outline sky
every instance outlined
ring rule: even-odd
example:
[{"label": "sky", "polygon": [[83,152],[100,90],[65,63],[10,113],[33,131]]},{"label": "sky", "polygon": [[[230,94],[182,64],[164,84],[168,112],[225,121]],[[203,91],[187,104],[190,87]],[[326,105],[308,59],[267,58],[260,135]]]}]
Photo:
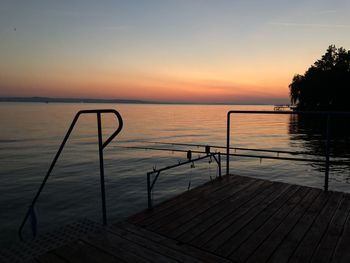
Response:
[{"label": "sky", "polygon": [[289,102],[289,85],[295,73],[303,74],[309,66],[324,54],[330,44],[350,50],[350,0],[344,0],[268,0],[260,1],[243,0],[98,0],[40,0],[0,0],[0,96],[35,96],[83,98],[134,99],[171,102],[228,103],[263,103],[276,104]]}]

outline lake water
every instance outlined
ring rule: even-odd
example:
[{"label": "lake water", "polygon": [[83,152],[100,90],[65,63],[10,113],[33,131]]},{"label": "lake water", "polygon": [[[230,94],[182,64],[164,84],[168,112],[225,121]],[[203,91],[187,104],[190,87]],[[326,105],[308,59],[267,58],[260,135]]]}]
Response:
[{"label": "lake water", "polygon": [[[160,168],[187,159],[184,153],[119,148],[124,146],[162,147],[189,150],[204,150],[197,147],[163,146],[148,141],[154,141],[219,145],[226,146],[226,115],[228,110],[273,110],[272,106],[173,105],[107,104],[80,104],[0,103],[0,194],[0,245],[4,246],[17,239],[17,231],[25,213],[47,170],[76,112],[83,109],[95,109],[110,108],[118,110],[124,119],[124,127],[121,133],[104,151],[107,204],[107,213],[109,221],[116,221],[147,207],[146,185],[146,173],[155,167]],[[97,139],[96,116],[91,114],[80,119],[39,200],[36,207],[39,231],[46,231],[82,218],[86,218],[101,222],[101,209]],[[233,115],[231,146],[238,147],[307,152],[322,154],[324,150],[323,120],[302,120],[286,115]],[[231,173],[322,188],[324,181],[324,165],[313,162],[286,161],[240,157],[232,157],[230,163]],[[189,183],[194,187],[217,176],[217,166],[205,160],[195,164],[195,169],[188,165],[162,173],[155,187],[154,196],[155,203],[187,190]],[[330,175],[330,190],[350,191],[348,166],[337,166],[332,168]],[[118,126],[113,116],[107,115],[102,117],[104,139]],[[347,141],[341,141],[342,147],[332,147],[333,154],[340,153],[344,158],[349,158]],[[308,155],[294,156],[288,157],[316,158]],[[225,170],[225,162],[223,162],[223,173]],[[224,149],[215,149],[224,152]],[[253,152],[244,153],[257,154]]]}]

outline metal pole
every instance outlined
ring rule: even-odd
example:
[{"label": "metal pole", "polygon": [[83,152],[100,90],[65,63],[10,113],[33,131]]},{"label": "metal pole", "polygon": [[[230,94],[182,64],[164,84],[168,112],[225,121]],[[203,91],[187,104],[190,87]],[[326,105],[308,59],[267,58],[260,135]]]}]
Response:
[{"label": "metal pole", "polygon": [[330,158],[330,115],[328,112],[327,116],[327,120],[326,135],[326,161],[325,174],[324,191],[328,192],[329,178]]},{"label": "metal pole", "polygon": [[101,114],[99,111],[97,114],[98,138],[99,151],[100,171],[100,177],[101,189],[102,207],[103,225],[107,225],[106,206],[105,188],[104,175],[104,171],[103,152],[102,134],[101,123]]},{"label": "metal pole", "polygon": [[82,112],[78,112],[75,116],[58,150],[41,184],[38,191],[37,192],[31,203],[30,207],[27,212],[22,223],[21,224],[18,233],[20,238],[23,242],[22,231],[25,223],[31,213],[31,209],[34,208],[34,205],[39,197],[56,163],[71,133],[81,113]]},{"label": "metal pole", "polygon": [[218,161],[219,175],[220,180],[222,178],[221,163],[221,154],[219,151],[218,156]]},{"label": "metal pole", "polygon": [[152,205],[151,190],[151,185],[150,178],[151,174],[149,173],[147,173],[147,186],[148,202],[148,209],[152,209]]},{"label": "metal pole", "polygon": [[227,133],[226,150],[226,175],[229,175],[229,165],[230,149],[230,112],[228,112],[227,117]]}]

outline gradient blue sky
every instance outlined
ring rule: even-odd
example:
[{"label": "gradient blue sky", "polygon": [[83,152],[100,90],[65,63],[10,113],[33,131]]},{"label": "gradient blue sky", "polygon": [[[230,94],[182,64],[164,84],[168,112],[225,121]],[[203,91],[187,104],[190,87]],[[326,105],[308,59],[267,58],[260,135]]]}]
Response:
[{"label": "gradient blue sky", "polygon": [[2,0],[0,7],[0,96],[38,96],[137,99],[171,101],[266,103],[288,102],[288,85],[295,73],[302,73],[318,58],[322,55],[330,44],[350,49],[350,1],[232,1],[215,0],[109,1],[72,0],[68,1]]}]

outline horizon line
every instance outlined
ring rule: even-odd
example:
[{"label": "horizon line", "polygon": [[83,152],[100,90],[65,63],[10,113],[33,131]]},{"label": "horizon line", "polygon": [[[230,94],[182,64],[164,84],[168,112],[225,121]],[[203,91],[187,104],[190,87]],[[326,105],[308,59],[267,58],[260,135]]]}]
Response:
[{"label": "horizon line", "polygon": [[[156,101],[137,99],[119,99],[113,98],[115,99],[95,98],[76,98],[52,97],[31,96],[27,97],[4,96],[0,96],[0,102],[23,102],[46,103],[109,103],[132,104],[186,104],[191,105],[189,104],[196,105],[276,105],[272,102],[262,102],[251,100],[253,101],[241,102],[233,102],[235,101],[229,102],[200,102],[188,101],[190,102],[182,101]],[[288,100],[285,98],[275,98],[273,99]],[[287,104],[285,103],[278,103],[281,104]]]}]

